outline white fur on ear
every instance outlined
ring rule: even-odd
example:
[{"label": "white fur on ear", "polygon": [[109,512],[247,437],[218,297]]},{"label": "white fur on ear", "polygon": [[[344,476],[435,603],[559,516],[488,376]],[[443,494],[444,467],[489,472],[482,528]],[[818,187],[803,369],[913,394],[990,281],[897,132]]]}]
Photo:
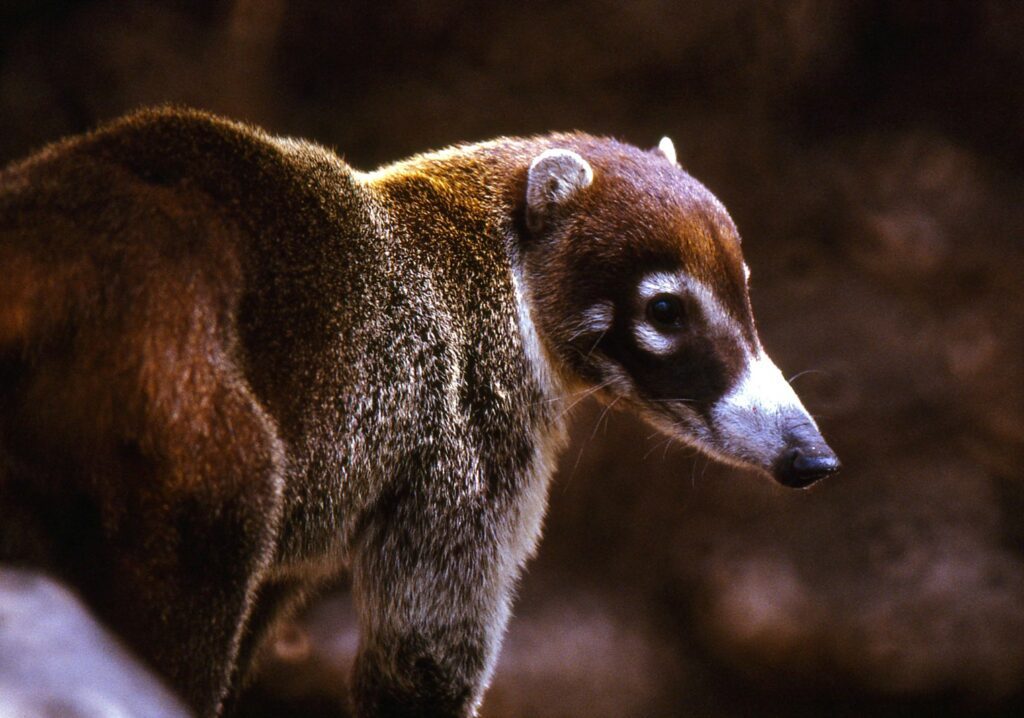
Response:
[{"label": "white fur on ear", "polygon": [[527,202],[527,217],[530,228],[536,230],[542,227],[546,216],[551,209],[563,203],[577,192],[589,186],[593,180],[593,170],[590,164],[576,152],[564,149],[548,149],[535,158],[529,166],[526,196]]},{"label": "white fur on ear", "polygon": [[668,136],[664,136],[660,141],[658,145],[658,149],[666,158],[670,162],[678,165],[677,153],[673,141]]}]

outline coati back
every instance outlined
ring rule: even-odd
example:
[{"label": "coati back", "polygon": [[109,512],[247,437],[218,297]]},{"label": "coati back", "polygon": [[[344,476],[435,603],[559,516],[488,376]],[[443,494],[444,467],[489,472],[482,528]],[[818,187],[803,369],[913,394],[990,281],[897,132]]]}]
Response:
[{"label": "coati back", "polygon": [[269,626],[322,580],[349,567],[361,625],[361,644],[352,684],[358,715],[474,715],[489,680],[507,618],[512,587],[539,537],[552,461],[564,438],[565,413],[581,389],[631,408],[667,432],[726,460],[766,471],[787,485],[802,486],[836,470],[839,464],[785,380],[760,348],[751,313],[738,235],[723,206],[676,164],[670,141],[651,151],[581,134],[504,139],[427,154],[363,175],[323,148],[188,110],[143,111],[91,134],[57,143],[0,174],[0,480],[0,560],[42,567],[68,582],[203,715],[215,715],[244,678]]}]

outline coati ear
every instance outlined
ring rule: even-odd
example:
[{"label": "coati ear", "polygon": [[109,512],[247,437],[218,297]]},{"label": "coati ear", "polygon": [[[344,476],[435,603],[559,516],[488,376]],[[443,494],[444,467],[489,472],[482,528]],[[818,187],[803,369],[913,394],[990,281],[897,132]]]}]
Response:
[{"label": "coati ear", "polygon": [[664,136],[659,143],[657,149],[669,162],[678,165],[677,153],[673,141],[668,136]]},{"label": "coati ear", "polygon": [[593,180],[593,169],[585,159],[574,151],[562,149],[549,149],[537,156],[530,164],[526,191],[527,209],[527,225],[531,231],[538,231],[543,227],[551,212],[581,190],[589,186]]}]

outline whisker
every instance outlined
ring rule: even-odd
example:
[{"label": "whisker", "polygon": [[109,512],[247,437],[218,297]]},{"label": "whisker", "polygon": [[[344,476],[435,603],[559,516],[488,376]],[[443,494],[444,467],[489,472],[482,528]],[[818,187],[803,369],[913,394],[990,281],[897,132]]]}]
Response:
[{"label": "whisker", "polygon": [[576,329],[576,331],[566,339],[566,342],[571,344],[581,337],[594,333],[593,329],[584,326]]},{"label": "whisker", "polygon": [[584,359],[590,358],[589,357],[596,349],[607,333],[609,329],[604,329],[598,336],[591,347],[588,351],[584,356]]},{"label": "whisker", "polygon": [[567,491],[575,475],[580,463],[586,445],[581,445],[577,453],[577,456],[568,476],[564,483],[563,490],[562,488],[563,493]]},{"label": "whisker", "polygon": [[602,421],[606,416],[610,410],[622,397],[620,395],[610,402],[604,409],[594,424],[594,428],[587,440],[581,443],[575,462],[566,481],[566,490],[571,482],[575,475],[585,450],[596,436]]},{"label": "whisker", "polygon": [[549,398],[543,399],[533,402],[534,406],[541,404],[555,403],[563,401],[568,399],[574,397],[594,391],[598,387],[588,387],[579,390],[562,394]]},{"label": "whisker", "polygon": [[540,399],[532,402],[531,406],[537,406],[547,404],[559,403],[574,398],[579,397],[580,398],[569,407],[570,409],[591,394],[601,389],[605,388],[615,381],[613,377],[598,385],[579,390],[558,395],[550,398]]},{"label": "whisker", "polygon": [[704,467],[701,473],[700,481],[703,482],[706,472],[709,467],[711,463],[711,458],[705,455]]},{"label": "whisker", "polygon": [[646,452],[642,458],[642,461],[646,461],[648,457],[660,448],[665,447],[665,454],[663,454],[663,461],[667,455],[668,446],[674,439],[670,436],[663,436],[662,440],[657,442]]},{"label": "whisker", "polygon": [[557,419],[560,419],[567,415],[572,409],[588,397],[613,383],[614,379],[610,379],[583,392],[582,395],[560,413]]},{"label": "whisker", "polygon": [[676,444],[676,440],[672,437],[668,436],[664,442],[662,442],[662,462],[666,461],[668,452],[672,446]]},{"label": "whisker", "polygon": [[799,372],[786,380],[791,384],[798,379],[803,376],[809,374],[815,374],[828,375],[831,373],[824,370],[816,369],[809,369]]},{"label": "whisker", "polygon": [[594,439],[600,426],[601,422],[608,414],[611,409],[622,397],[617,397],[607,405],[598,418],[593,431],[588,441],[588,443]]}]

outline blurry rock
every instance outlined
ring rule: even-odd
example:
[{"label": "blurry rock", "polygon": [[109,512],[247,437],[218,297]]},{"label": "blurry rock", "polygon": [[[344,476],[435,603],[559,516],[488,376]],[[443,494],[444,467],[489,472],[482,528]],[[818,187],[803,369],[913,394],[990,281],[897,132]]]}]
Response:
[{"label": "blurry rock", "polygon": [[184,718],[190,714],[162,684],[97,623],[75,597],[58,583],[36,572],[11,568],[0,568],[0,715],[4,718],[32,718],[40,716],[59,716],[63,718]]},{"label": "blurry rock", "polygon": [[988,312],[971,309],[966,309],[949,318],[946,324],[946,337],[945,346],[946,360],[953,375],[962,381],[978,380],[992,372],[997,372],[1001,368],[997,365],[1000,349],[997,331],[994,325],[999,320]]},{"label": "blurry rock", "polygon": [[873,485],[872,502],[855,503],[856,488],[848,486],[846,504],[841,493],[798,514],[766,515],[732,535],[715,538],[711,552],[679,562],[680,575],[697,586],[700,596],[691,616],[708,651],[724,666],[755,683],[793,692],[826,690],[838,677],[867,694],[909,700],[944,694],[989,711],[1024,690],[1024,614],[1018,609],[1024,600],[1024,565],[1002,542],[998,507],[992,484],[973,465],[946,452],[927,455],[908,452],[872,477],[848,466],[845,481]]},{"label": "blurry rock", "polygon": [[[1024,678],[1024,646],[1015,638],[1024,632],[1024,617],[1018,608],[1024,600],[1024,566],[1002,540],[995,487],[971,463],[943,453],[895,465],[893,475],[900,483],[887,488],[887,501],[865,509],[857,520],[868,533],[866,584],[845,598],[836,644],[843,666],[855,669],[877,690],[924,695],[946,690],[989,704],[1020,692]],[[900,503],[892,500],[898,489],[904,497]],[[941,496],[948,500],[944,507],[935,500]]]},{"label": "blurry rock", "polygon": [[899,208],[866,212],[861,223],[863,234],[851,248],[852,253],[864,264],[880,274],[891,273],[898,279],[910,275],[928,276],[938,270],[947,255],[949,238],[937,218],[919,209]]},{"label": "blurry rock", "polygon": [[254,683],[243,693],[235,715],[246,718],[277,718],[281,716],[294,716],[304,718],[346,718],[349,714],[348,680],[358,645],[358,630],[356,616],[347,592],[339,591],[322,597],[298,618],[284,621],[276,630],[260,658]]},{"label": "blurry rock", "polygon": [[748,554],[731,561],[719,559],[713,562],[701,606],[707,611],[702,619],[709,647],[718,655],[727,654],[724,659],[742,666],[749,659],[752,669],[759,671],[768,666],[786,665],[787,671],[803,675],[812,674],[818,669],[816,643],[828,614],[826,600],[800,577],[795,566],[784,558]]},{"label": "blurry rock", "polygon": [[642,601],[632,605],[633,611],[623,611],[618,600],[572,591],[553,595],[542,605],[515,618],[505,643],[492,686],[485,702],[484,716],[531,716],[614,718],[625,716],[664,715],[671,685],[680,671],[669,641],[653,632]]},{"label": "blurry rock", "polygon": [[308,658],[312,650],[311,639],[307,630],[301,625],[294,621],[287,621],[276,629],[272,644],[272,649],[275,659],[286,662],[298,662]]},{"label": "blurry rock", "polygon": [[962,245],[969,245],[989,219],[985,216],[987,193],[986,178],[973,155],[945,138],[923,133],[912,133],[902,136],[869,138],[859,146],[849,161],[843,161],[837,172],[851,222],[844,238],[849,255],[868,271],[896,285],[931,279],[952,260],[961,256]]}]

